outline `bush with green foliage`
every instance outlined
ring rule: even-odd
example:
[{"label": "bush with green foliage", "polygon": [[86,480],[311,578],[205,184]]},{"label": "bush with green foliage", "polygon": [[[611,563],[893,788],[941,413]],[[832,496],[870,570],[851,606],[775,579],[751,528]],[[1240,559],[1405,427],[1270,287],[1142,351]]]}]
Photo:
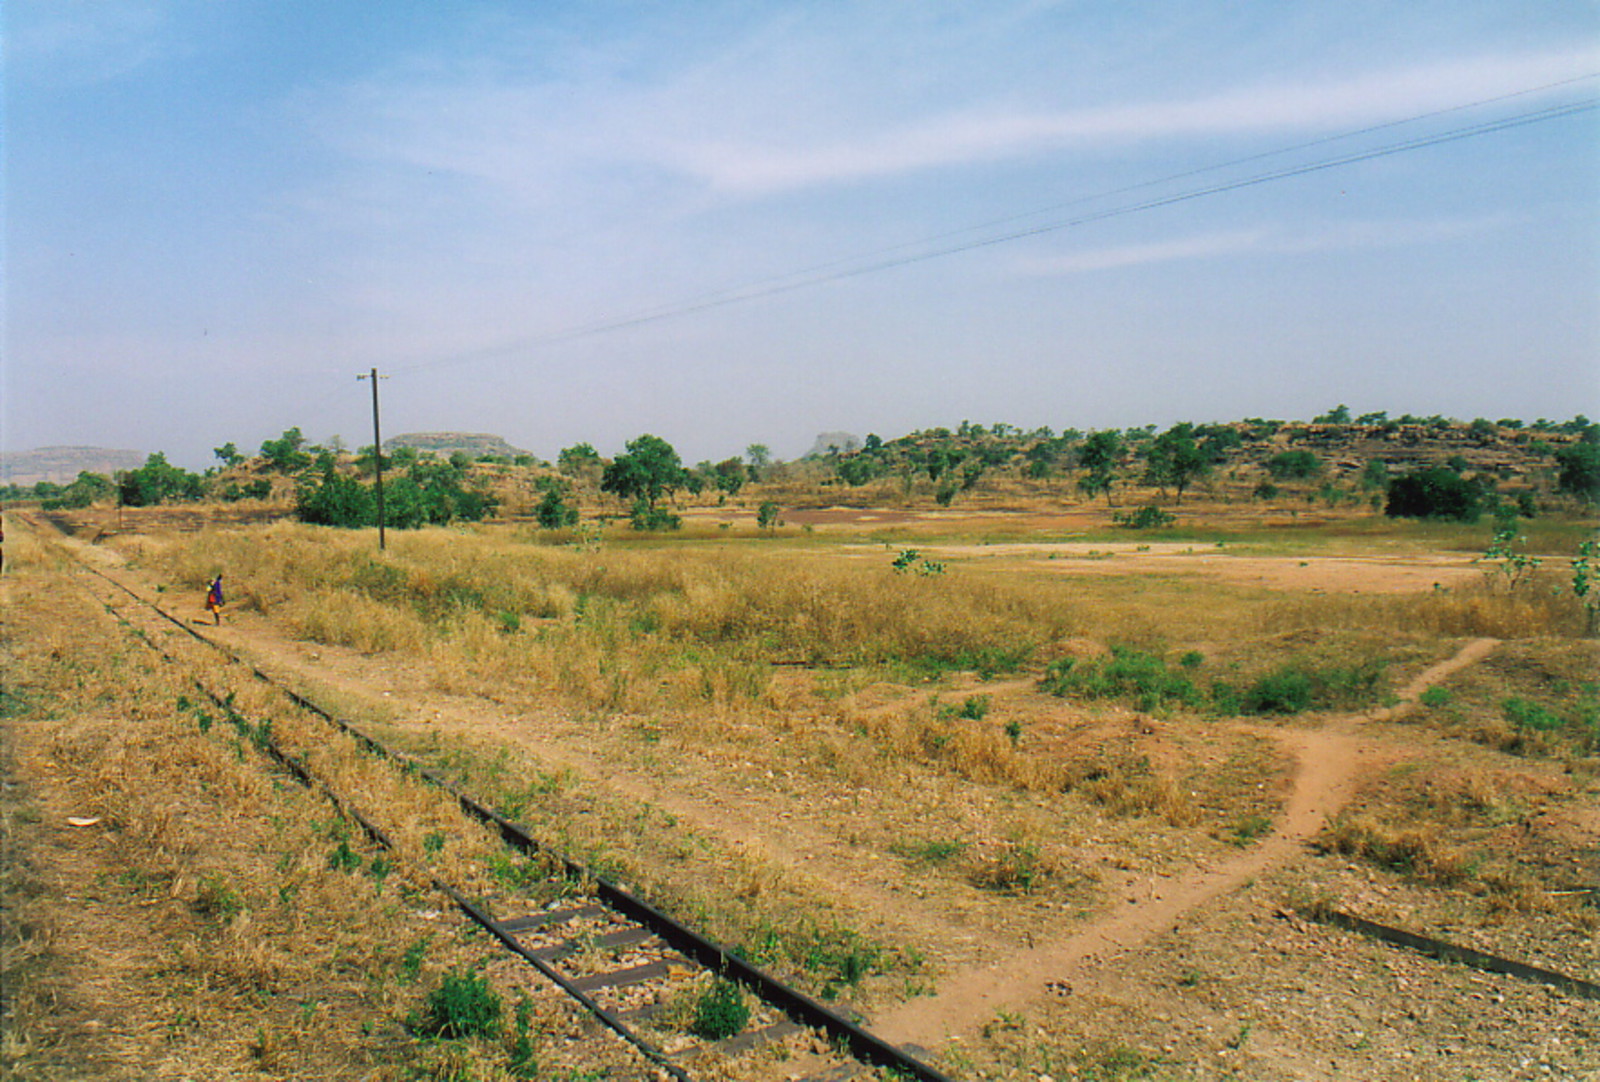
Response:
[{"label": "bush with green foliage", "polygon": [[168,463],[163,453],[157,452],[149,455],[144,466],[122,475],[119,487],[124,505],[137,507],[152,506],[166,502],[194,501],[203,497],[203,478]]},{"label": "bush with green foliage", "polygon": [[1073,696],[1092,699],[1129,699],[1144,711],[1175,704],[1197,707],[1204,701],[1200,691],[1186,675],[1169,670],[1163,658],[1124,646],[1112,646],[1110,657],[1092,660],[1063,658],[1050,665],[1041,683],[1045,690],[1057,696]]},{"label": "bush with green foliage", "polygon": [[1321,471],[1324,465],[1315,454],[1308,450],[1298,449],[1279,453],[1266,461],[1265,467],[1275,480],[1306,480],[1316,477]]},{"label": "bush with green foliage", "polygon": [[1482,507],[1482,487],[1478,482],[1464,478],[1456,471],[1442,467],[1435,467],[1396,477],[1390,484],[1385,510],[1387,516],[1433,519],[1449,519],[1469,523],[1478,521]]},{"label": "bush with green foliage", "polygon": [[842,459],[837,466],[838,476],[847,484],[854,486],[864,485],[878,476],[878,463],[870,454],[861,453]]},{"label": "bush with green foliage", "polygon": [[1593,428],[1585,431],[1583,438],[1579,442],[1563,447],[1555,452],[1558,469],[1557,485],[1559,490],[1589,501],[1600,501],[1600,428]]},{"label": "bush with green foliage", "polygon": [[310,465],[312,461],[311,457],[304,449],[305,440],[299,427],[292,427],[284,432],[278,439],[263,441],[259,452],[269,467],[283,473],[291,473],[296,472]]},{"label": "bush with green foliage", "polygon": [[296,515],[301,521],[309,524],[353,528],[377,525],[376,504],[373,489],[353,477],[342,475],[330,466],[320,478],[303,480],[297,491]]},{"label": "bush with green foliage", "polygon": [[1117,512],[1112,515],[1113,525],[1118,527],[1139,530],[1166,528],[1176,524],[1176,516],[1154,505],[1149,505],[1129,513]]},{"label": "bush with green foliage", "polygon": [[263,478],[259,478],[253,481],[242,484],[232,483],[226,486],[220,493],[220,498],[226,502],[234,502],[244,499],[265,499],[271,497],[272,485],[270,480]]},{"label": "bush with green foliage", "polygon": [[441,985],[430,994],[424,1009],[411,1015],[407,1020],[407,1028],[417,1036],[453,1039],[468,1037],[493,1038],[499,1036],[502,1005],[499,997],[482,974],[469,973],[461,974],[452,971],[443,978]]},{"label": "bush with green foliage", "polygon": [[544,494],[535,510],[535,518],[541,527],[549,529],[567,528],[577,524],[580,516],[578,508],[568,500],[568,488],[564,483],[558,482],[546,485]]},{"label": "bush with green foliage", "polygon": [[679,529],[682,524],[681,518],[667,509],[651,505],[644,496],[639,496],[630,510],[630,524],[634,530],[642,532],[659,531],[670,531]]},{"label": "bush with green foliage", "polygon": [[695,1002],[694,1013],[690,1028],[693,1033],[708,1040],[724,1040],[740,1033],[749,1021],[751,1012],[745,996],[737,984],[725,979],[718,979],[701,993]]},{"label": "bush with green foliage", "polygon": [[80,471],[75,480],[55,493],[41,500],[41,510],[76,509],[90,506],[97,500],[111,498],[117,491],[117,485],[106,476],[88,471]]},{"label": "bush with green foliage", "polygon": [[[498,501],[491,493],[467,485],[463,473],[449,462],[417,461],[406,474],[384,484],[384,525],[400,529],[447,524],[456,521],[479,521],[497,509]],[[297,494],[297,517],[306,523],[352,528],[377,525],[377,501],[374,487],[338,472],[330,460],[322,464],[320,476],[303,479]]]}]

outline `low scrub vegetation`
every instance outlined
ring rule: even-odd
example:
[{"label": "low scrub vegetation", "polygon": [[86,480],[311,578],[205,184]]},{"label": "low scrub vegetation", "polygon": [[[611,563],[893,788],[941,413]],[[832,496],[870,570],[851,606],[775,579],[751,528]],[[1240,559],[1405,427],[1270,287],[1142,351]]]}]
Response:
[{"label": "low scrub vegetation", "polygon": [[1373,704],[1387,687],[1383,660],[1370,657],[1349,665],[1298,659],[1282,663],[1238,685],[1217,678],[1203,688],[1196,675],[1202,663],[1196,654],[1185,655],[1175,670],[1163,657],[1124,646],[1113,646],[1108,657],[1088,660],[1065,658],[1050,664],[1040,686],[1056,696],[1122,701],[1146,712],[1178,707],[1226,715],[1285,715],[1312,709],[1356,708]]}]

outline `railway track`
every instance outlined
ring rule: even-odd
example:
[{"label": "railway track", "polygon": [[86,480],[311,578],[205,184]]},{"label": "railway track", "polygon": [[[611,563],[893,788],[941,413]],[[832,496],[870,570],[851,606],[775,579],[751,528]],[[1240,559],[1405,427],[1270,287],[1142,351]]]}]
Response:
[{"label": "railway track", "polygon": [[[183,654],[191,647],[214,651],[224,664],[267,688],[416,782],[438,788],[514,852],[550,870],[541,881],[524,880],[511,887],[481,876],[476,889],[453,884],[425,866],[420,873],[509,953],[526,964],[529,979],[557,988],[606,1030],[628,1042],[649,1065],[645,1077],[691,1082],[708,1078],[777,1077],[802,1082],[841,1082],[885,1078],[954,1082],[950,1077],[919,1059],[914,1050],[897,1047],[667,914],[634,893],[549,850],[518,823],[299,692],[284,685],[116,577],[69,553],[80,586],[147,647],[185,672],[193,686],[266,757],[309,789],[320,792],[380,847],[398,853],[402,850],[382,821],[384,809],[360,806],[311,767],[308,749],[286,746],[265,722],[253,722],[238,712],[232,690],[220,690],[195,673],[200,665]],[[687,1032],[667,1006],[719,981],[736,985],[756,1004],[737,1031],[701,1038]]]}]

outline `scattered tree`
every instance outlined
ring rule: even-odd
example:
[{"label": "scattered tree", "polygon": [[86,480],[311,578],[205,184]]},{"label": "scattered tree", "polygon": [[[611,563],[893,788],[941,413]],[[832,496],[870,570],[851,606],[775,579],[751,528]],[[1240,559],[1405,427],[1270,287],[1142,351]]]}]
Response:
[{"label": "scattered tree", "polygon": [[1181,502],[1183,492],[1192,482],[1206,475],[1210,469],[1210,460],[1193,438],[1193,425],[1181,423],[1169,429],[1154,440],[1146,452],[1146,482],[1164,489],[1170,485],[1174,489],[1177,502]]},{"label": "scattered tree", "polygon": [[603,467],[602,459],[591,444],[584,442],[564,449],[559,452],[557,460],[557,467],[560,472],[569,476],[591,478],[598,477]]},{"label": "scattered tree", "polygon": [[158,452],[149,455],[143,467],[123,473],[119,486],[122,502],[129,506],[151,506],[166,502],[199,500],[203,493],[202,478],[168,463],[163,453]]},{"label": "scattered tree", "polygon": [[1092,498],[1095,494],[1104,493],[1108,506],[1112,505],[1111,493],[1118,460],[1122,454],[1123,444],[1121,435],[1116,429],[1090,432],[1079,454],[1080,464],[1087,470],[1086,475],[1080,482],[1080,488]]},{"label": "scattered tree", "polygon": [[636,529],[676,528],[676,518],[657,507],[657,502],[685,485],[687,476],[676,451],[667,441],[646,433],[627,444],[627,453],[618,456],[604,468],[600,490],[633,501],[631,514]]},{"label": "scattered tree", "polygon": [[535,510],[535,517],[541,527],[549,529],[567,528],[577,525],[580,516],[578,508],[568,499],[569,488],[566,483],[553,478],[551,483],[546,485],[544,495]]},{"label": "scattered tree", "polygon": [[286,473],[294,473],[312,464],[311,456],[304,450],[305,440],[299,428],[294,427],[285,431],[278,439],[264,441],[260,449],[261,457],[265,459],[270,468]]},{"label": "scattered tree", "polygon": [[766,472],[773,463],[771,452],[767,445],[756,443],[747,446],[745,456],[749,463],[751,481],[759,481],[764,479]]},{"label": "scattered tree", "polygon": [[709,472],[712,483],[721,491],[729,496],[737,495],[748,477],[743,461],[736,457],[731,457],[713,465]]}]

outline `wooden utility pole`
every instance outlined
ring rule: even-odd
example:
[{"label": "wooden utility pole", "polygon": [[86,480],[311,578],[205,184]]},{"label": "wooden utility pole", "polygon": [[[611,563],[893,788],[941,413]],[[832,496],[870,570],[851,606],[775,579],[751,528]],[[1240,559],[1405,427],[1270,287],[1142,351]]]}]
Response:
[{"label": "wooden utility pole", "polygon": [[382,446],[380,425],[378,381],[378,370],[374,367],[367,376],[357,375],[358,380],[371,379],[374,439],[375,486],[377,510],[379,544],[380,550],[386,549],[385,518],[382,471]]}]

